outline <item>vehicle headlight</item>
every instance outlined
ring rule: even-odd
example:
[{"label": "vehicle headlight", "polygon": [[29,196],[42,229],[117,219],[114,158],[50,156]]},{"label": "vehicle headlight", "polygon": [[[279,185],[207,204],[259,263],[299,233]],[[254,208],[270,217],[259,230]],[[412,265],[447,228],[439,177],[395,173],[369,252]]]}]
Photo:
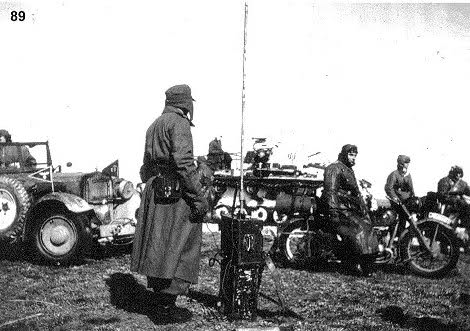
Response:
[{"label": "vehicle headlight", "polygon": [[122,197],[124,199],[128,199],[133,196],[134,191],[134,187],[132,182],[126,180],[122,180],[118,185],[118,191],[117,189],[118,196]]}]

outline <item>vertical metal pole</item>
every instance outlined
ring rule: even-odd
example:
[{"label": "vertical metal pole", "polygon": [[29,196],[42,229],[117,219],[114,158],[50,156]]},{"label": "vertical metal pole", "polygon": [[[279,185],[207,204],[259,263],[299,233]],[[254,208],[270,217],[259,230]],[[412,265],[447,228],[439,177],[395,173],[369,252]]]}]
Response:
[{"label": "vertical metal pole", "polygon": [[49,166],[49,173],[51,184],[52,193],[53,192],[55,192],[53,177],[53,166],[51,166],[53,165]]},{"label": "vertical metal pole", "polygon": [[242,212],[244,209],[244,198],[243,194],[244,190],[244,177],[243,160],[244,156],[243,152],[244,138],[244,121],[245,99],[245,70],[246,54],[247,32],[247,25],[248,5],[245,1],[244,24],[244,33],[243,56],[243,61],[242,68],[243,72],[242,81],[242,98],[241,121],[241,147],[240,151],[241,155],[240,162],[240,190],[239,194],[240,206],[240,214],[244,219],[244,215]]}]

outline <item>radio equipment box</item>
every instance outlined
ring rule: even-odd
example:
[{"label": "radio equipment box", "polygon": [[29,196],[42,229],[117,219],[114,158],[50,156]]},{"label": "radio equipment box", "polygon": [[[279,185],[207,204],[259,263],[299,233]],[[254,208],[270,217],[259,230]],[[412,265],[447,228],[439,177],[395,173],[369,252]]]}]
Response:
[{"label": "radio equipment box", "polygon": [[221,299],[223,313],[232,319],[249,319],[254,320],[257,315],[258,294],[260,285],[262,272],[265,264],[263,249],[263,237],[261,233],[263,225],[262,221],[253,219],[242,219],[223,216],[222,221],[219,225],[221,229],[221,246],[224,258],[221,263],[220,278],[220,286],[219,295]]},{"label": "radio equipment box", "polygon": [[244,265],[264,263],[263,242],[263,237],[261,232],[263,227],[263,222],[256,219],[247,218],[245,219],[233,218],[226,216],[222,216],[222,220],[219,226],[221,233],[221,248],[224,256],[231,260],[231,265]]}]

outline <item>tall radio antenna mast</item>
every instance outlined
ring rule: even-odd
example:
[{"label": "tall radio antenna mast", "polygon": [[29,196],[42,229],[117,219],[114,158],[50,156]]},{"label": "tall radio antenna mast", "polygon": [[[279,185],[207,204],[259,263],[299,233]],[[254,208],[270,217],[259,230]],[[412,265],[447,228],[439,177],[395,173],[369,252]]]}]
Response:
[{"label": "tall radio antenna mast", "polygon": [[242,81],[242,98],[241,121],[241,146],[240,151],[241,155],[240,162],[240,190],[239,194],[240,206],[240,215],[244,215],[243,211],[244,209],[244,198],[243,194],[244,190],[244,177],[243,160],[244,130],[244,122],[245,100],[245,70],[246,54],[247,32],[247,27],[248,5],[245,0],[244,13],[244,25],[243,62],[242,68],[243,72]]}]

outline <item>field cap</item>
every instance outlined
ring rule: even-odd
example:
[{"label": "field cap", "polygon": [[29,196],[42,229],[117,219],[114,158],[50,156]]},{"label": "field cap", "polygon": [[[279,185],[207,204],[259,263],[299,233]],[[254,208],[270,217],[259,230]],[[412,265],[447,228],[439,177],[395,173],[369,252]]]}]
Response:
[{"label": "field cap", "polygon": [[397,159],[397,163],[400,164],[410,163],[410,157],[406,155],[399,155]]}]

